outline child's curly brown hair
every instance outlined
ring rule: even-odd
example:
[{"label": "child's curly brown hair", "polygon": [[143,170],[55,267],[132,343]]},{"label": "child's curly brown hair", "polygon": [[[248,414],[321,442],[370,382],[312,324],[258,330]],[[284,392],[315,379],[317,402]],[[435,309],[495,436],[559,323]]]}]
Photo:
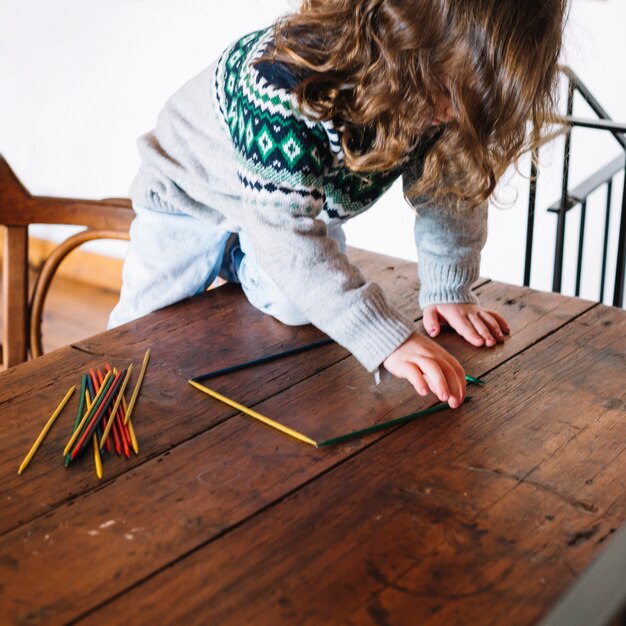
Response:
[{"label": "child's curly brown hair", "polygon": [[[423,174],[411,190],[411,195],[472,207],[490,197],[500,176],[520,155],[539,143],[545,122],[555,115],[558,65],[568,0],[306,0],[299,11],[278,21],[275,27],[275,45],[270,59],[289,65],[299,79],[295,91],[302,110],[319,120],[333,120],[343,133],[343,146],[347,167],[356,172],[384,171],[402,163],[421,140],[440,130],[437,140],[425,158]],[[448,114],[445,123],[438,123],[443,108]]]}]

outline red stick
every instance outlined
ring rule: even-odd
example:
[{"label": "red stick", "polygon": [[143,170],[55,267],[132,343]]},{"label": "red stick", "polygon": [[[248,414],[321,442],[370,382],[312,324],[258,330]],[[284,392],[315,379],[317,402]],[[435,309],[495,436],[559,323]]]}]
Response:
[{"label": "red stick", "polygon": [[120,405],[118,409],[118,417],[120,421],[117,423],[120,423],[127,442],[129,448],[132,447],[132,439],[130,433],[129,426],[125,424],[125,402],[123,401]]},{"label": "red stick", "polygon": [[[122,453],[122,449],[120,443],[120,436],[118,430],[117,421],[114,421],[112,428],[106,443],[108,452],[112,451],[111,450],[111,433],[113,439],[116,452],[120,457]],[[112,370],[108,362],[105,365],[105,369],[107,373]],[[115,417],[111,415],[110,409],[105,419],[115,419]],[[103,378],[102,374],[99,370],[99,376]]]},{"label": "red stick", "polygon": [[[123,447],[125,456],[129,459],[130,453],[129,448],[124,436],[123,431],[120,425],[119,419],[116,419],[117,416],[110,416],[110,419],[115,419],[112,429],[113,436],[115,443],[115,448],[118,455],[121,456]],[[111,369],[110,364],[105,363],[105,367],[108,373]]]},{"label": "red stick", "polygon": [[83,433],[71,454],[72,461],[77,455],[81,449],[87,438],[93,434],[93,425],[100,419],[104,409],[108,409],[111,396],[116,391],[117,385],[122,373],[119,371],[115,378],[111,384],[100,406],[92,418],[88,426],[84,429]]},{"label": "red stick", "polygon": [[126,437],[124,426],[122,422],[119,413],[119,409],[115,417],[117,426],[120,432],[121,441],[126,458],[130,458],[130,449]]},{"label": "red stick", "polygon": [[131,447],[132,443],[128,426],[124,422],[124,417],[125,417],[123,409],[123,403],[120,403],[117,414],[118,421],[128,444]]},{"label": "red stick", "polygon": [[91,367],[89,371],[91,379],[93,383],[95,392],[97,393],[101,385],[103,379],[102,377],[98,378],[92,368]]},{"label": "red stick", "polygon": [[114,421],[113,426],[112,424],[111,432],[113,436],[114,441],[114,445],[116,452],[120,457],[122,453],[120,441],[120,438],[117,427],[117,423]]},{"label": "red stick", "polygon": [[[90,368],[89,373],[90,383],[91,383],[90,387],[93,391],[94,399],[96,394],[101,385],[93,369]],[[107,454],[110,454],[111,447],[109,442],[106,448]],[[106,421],[107,420],[103,419],[103,427],[106,427]]]},{"label": "red stick", "polygon": [[117,422],[129,447],[132,445],[132,441],[130,437],[130,433],[128,429],[128,426],[124,424],[124,415],[121,406],[118,408],[117,417]]},{"label": "red stick", "polygon": [[[97,377],[93,370],[94,369],[90,369],[90,373],[94,386],[96,393],[104,379],[102,373],[98,368],[98,373]],[[107,454],[111,454],[111,443],[108,437],[105,445]],[[107,424],[107,416],[103,416],[102,423],[103,429],[105,429]]]}]

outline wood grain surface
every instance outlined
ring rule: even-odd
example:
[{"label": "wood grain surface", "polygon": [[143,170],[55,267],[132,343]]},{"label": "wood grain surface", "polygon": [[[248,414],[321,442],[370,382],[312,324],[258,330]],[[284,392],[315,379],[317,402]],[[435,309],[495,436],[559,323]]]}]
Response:
[{"label": "wood grain surface", "polygon": [[[531,624],[544,614],[626,518],[624,366],[626,313],[580,300],[482,280],[475,288],[485,306],[499,310],[511,322],[512,336],[496,348],[473,348],[448,331],[438,340],[461,360],[469,374],[485,377],[486,386],[472,388],[472,400],[458,410],[441,413],[322,451],[287,437],[202,394],[186,383],[191,376],[318,340],[324,336],[312,327],[286,327],[253,309],[236,286],[227,285],[0,374],[0,412],[5,430],[0,440],[0,624],[130,623],[189,624],[505,624],[514,610],[517,624]],[[212,381],[212,386],[265,414],[323,436],[434,404],[435,398],[418,398],[407,383],[372,389],[372,379],[342,347],[331,345]],[[138,364],[148,346],[153,354],[134,417],[141,453],[132,459],[104,458],[104,481],[97,480],[89,457],[66,469],[60,452],[71,431],[75,402],[53,429],[23,477],[16,469],[53,406],[90,366]],[[395,304],[417,319],[415,264],[359,253],[365,275],[380,282]]]}]

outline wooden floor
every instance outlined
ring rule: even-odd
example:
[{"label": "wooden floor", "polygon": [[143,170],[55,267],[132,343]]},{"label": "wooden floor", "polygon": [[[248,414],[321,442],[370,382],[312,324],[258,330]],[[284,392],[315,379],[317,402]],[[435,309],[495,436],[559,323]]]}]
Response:
[{"label": "wooden floor", "polygon": [[57,276],[53,282],[47,299],[42,330],[44,351],[47,352],[106,330],[109,315],[119,298],[119,293]]},{"label": "wooden floor", "polygon": [[110,312],[118,301],[119,293],[58,276],[53,280],[46,302],[42,331],[44,352],[48,352],[98,333],[105,330]]}]

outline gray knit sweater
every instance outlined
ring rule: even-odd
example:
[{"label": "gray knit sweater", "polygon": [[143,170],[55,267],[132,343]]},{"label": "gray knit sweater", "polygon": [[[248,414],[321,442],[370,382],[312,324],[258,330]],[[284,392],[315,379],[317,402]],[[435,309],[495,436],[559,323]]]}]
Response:
[{"label": "gray knit sweater", "polygon": [[[344,163],[339,134],[331,122],[314,121],[302,113],[292,92],[294,79],[284,67],[269,63],[254,64],[271,41],[271,29],[253,33],[232,44],[217,61],[181,88],[167,103],[159,117],[156,129],[139,139],[142,165],[130,193],[134,204],[162,211],[181,211],[233,232],[246,231],[261,267],[279,284],[288,298],[320,329],[346,348],[371,372],[416,330],[414,323],[392,307],[377,284],[369,283],[327,235],[327,225],[344,222],[367,209],[402,175],[406,189],[420,172],[422,153],[418,149],[407,166],[366,176],[349,171]],[[476,302],[469,288],[478,276],[480,252],[486,238],[486,207],[462,214],[430,205],[419,205],[415,231],[421,285],[420,304]]]}]

